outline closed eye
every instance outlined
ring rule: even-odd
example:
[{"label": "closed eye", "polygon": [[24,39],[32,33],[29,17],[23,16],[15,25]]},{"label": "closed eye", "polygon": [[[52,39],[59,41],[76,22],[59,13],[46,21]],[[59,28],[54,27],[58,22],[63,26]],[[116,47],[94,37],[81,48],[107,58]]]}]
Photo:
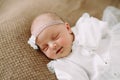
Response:
[{"label": "closed eye", "polygon": [[55,40],[59,39],[59,32],[53,39]]},{"label": "closed eye", "polygon": [[48,50],[48,46],[47,46],[41,49],[43,50],[41,51],[46,52]]}]

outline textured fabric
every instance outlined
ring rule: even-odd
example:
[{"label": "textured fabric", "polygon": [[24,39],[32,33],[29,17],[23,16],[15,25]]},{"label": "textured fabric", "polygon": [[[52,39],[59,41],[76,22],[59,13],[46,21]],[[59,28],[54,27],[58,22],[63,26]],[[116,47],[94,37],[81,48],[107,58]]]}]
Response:
[{"label": "textured fabric", "polygon": [[[108,5],[114,5],[120,7],[119,2],[119,0],[106,0],[108,1],[103,0],[95,0],[91,1],[87,0],[51,0],[53,1],[49,0],[0,0],[0,80],[56,80],[56,79],[55,75],[50,73],[46,67],[46,65],[49,61],[49,59],[45,57],[42,53],[35,50],[28,45],[27,42],[30,36],[30,27],[33,20],[33,19],[41,13],[50,11],[55,12],[62,17],[72,25],[74,25],[74,24],[80,15],[84,12],[88,12],[92,15],[97,17],[100,18],[102,14],[102,10]],[[98,1],[99,4],[96,5],[96,1]]]},{"label": "textured fabric", "polygon": [[[46,67],[46,64],[48,61],[49,60],[45,57],[40,52],[40,54],[36,51],[35,51],[28,46],[27,42],[29,35],[25,35],[29,33],[29,22],[24,18],[26,17],[18,16],[20,17],[15,17],[9,20],[5,21],[2,24],[1,22],[0,30],[1,34],[0,35],[0,80],[28,80],[30,79],[35,80],[39,80],[43,79],[44,80],[49,79],[54,80],[55,78],[55,76],[50,74],[48,71]],[[15,20],[15,24],[14,22]]]}]

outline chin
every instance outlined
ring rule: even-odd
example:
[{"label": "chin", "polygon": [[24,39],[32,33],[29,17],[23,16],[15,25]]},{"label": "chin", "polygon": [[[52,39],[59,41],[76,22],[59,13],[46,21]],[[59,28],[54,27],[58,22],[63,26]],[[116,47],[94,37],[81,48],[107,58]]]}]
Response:
[{"label": "chin", "polygon": [[70,53],[65,53],[67,54],[63,55],[63,57],[67,57],[69,54]]}]

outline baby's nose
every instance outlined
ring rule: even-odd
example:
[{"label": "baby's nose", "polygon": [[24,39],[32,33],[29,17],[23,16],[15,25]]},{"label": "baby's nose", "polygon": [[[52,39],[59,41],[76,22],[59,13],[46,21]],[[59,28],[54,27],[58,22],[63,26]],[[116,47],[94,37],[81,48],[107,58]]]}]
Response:
[{"label": "baby's nose", "polygon": [[55,49],[56,49],[57,45],[55,42],[52,42],[49,44],[50,48]]}]

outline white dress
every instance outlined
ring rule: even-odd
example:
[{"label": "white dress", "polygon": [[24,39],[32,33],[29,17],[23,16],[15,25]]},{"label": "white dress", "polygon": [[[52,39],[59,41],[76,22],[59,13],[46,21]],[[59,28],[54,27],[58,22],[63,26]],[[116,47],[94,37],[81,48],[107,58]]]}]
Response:
[{"label": "white dress", "polygon": [[89,14],[85,13],[77,22],[76,24],[72,29],[75,36],[75,39],[73,43],[72,50],[71,54],[68,56],[60,59],[52,60],[52,61],[48,63],[48,68],[51,72],[55,73],[58,80],[120,80],[120,57],[120,10],[116,8],[112,7],[107,7],[104,11],[103,17],[103,21],[101,21],[93,17],[90,17]]}]

